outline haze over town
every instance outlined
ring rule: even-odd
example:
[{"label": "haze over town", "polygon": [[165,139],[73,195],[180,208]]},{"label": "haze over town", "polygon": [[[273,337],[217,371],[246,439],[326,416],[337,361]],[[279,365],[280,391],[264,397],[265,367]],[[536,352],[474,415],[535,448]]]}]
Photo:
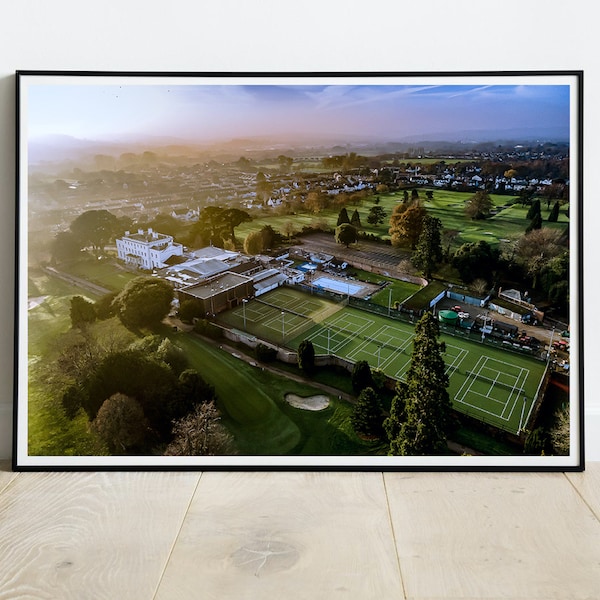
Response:
[{"label": "haze over town", "polygon": [[566,85],[499,85],[477,84],[445,85],[404,85],[302,84],[198,85],[179,81],[155,85],[138,85],[135,81],[122,85],[86,84],[85,77],[73,85],[31,85],[27,92],[28,139],[33,141],[56,134],[79,140],[124,141],[159,140],[163,142],[188,142],[204,144],[236,138],[268,138],[271,142],[300,143],[375,141],[445,140],[454,142],[514,138],[517,134],[532,139],[540,138],[565,141],[569,138],[570,88]]}]

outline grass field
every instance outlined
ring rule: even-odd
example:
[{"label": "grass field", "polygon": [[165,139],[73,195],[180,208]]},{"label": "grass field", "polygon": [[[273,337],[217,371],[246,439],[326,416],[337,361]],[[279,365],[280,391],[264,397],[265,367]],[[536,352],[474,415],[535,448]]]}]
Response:
[{"label": "grass field", "polygon": [[251,455],[365,455],[377,453],[380,449],[379,444],[360,440],[352,430],[349,420],[352,409],[350,404],[333,396],[329,397],[330,405],[323,410],[316,412],[294,408],[283,399],[288,392],[304,397],[323,393],[315,388],[274,375],[267,371],[251,365],[193,336],[173,336],[173,341],[183,348],[191,364],[201,372],[204,379],[214,385],[219,399],[218,404],[223,415],[223,423],[234,436],[240,454]]},{"label": "grass field", "polygon": [[[474,221],[466,216],[464,210],[465,203],[476,192],[459,192],[450,190],[434,189],[432,200],[428,200],[425,195],[426,189],[419,189],[421,204],[427,209],[430,215],[440,219],[445,229],[456,230],[459,234],[452,244],[452,249],[456,250],[461,244],[483,240],[494,246],[498,245],[502,239],[508,239],[523,234],[529,222],[526,216],[529,207],[513,204],[507,208],[502,208],[515,201],[517,196],[490,194],[495,207],[501,208],[497,215],[485,220]],[[318,222],[324,222],[332,229],[336,227],[339,208],[328,208],[317,214],[300,213],[292,215],[280,215],[264,213],[254,218],[251,222],[243,224],[235,230],[241,240],[251,231],[259,230],[263,225],[270,225],[276,230],[281,231],[285,223],[292,222],[297,232],[305,226],[311,226]],[[366,232],[382,239],[388,239],[389,219],[394,207],[403,199],[403,191],[376,195],[379,199],[379,205],[385,210],[386,216],[384,223],[373,227],[367,223],[367,215],[374,202],[375,194],[364,200],[360,206],[352,206],[347,207],[350,212],[357,208],[361,218],[362,229]],[[545,221],[550,211],[546,206],[546,202],[542,202],[542,216],[545,227],[562,228],[568,225],[569,220],[565,213],[569,205],[562,206],[557,224]]]},{"label": "grass field", "polygon": [[[260,337],[296,349],[303,339],[311,339],[317,354],[334,354],[352,361],[366,360],[373,368],[379,368],[394,379],[403,380],[410,365],[414,332],[412,325],[344,306],[294,290],[284,288],[267,294],[263,302],[251,301],[246,308],[247,330]],[[445,360],[450,381],[449,392],[454,406],[458,411],[515,434],[526,422],[546,365],[532,358],[505,351],[492,345],[442,334],[446,347]],[[228,314],[228,320],[240,324],[240,308]],[[305,314],[286,312],[291,305]]]}]

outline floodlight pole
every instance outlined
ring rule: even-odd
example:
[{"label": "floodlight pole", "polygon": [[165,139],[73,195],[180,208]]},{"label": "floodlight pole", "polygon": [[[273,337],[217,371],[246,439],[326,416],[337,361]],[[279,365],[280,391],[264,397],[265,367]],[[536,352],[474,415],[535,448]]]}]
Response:
[{"label": "floodlight pole", "polygon": [[282,319],[282,343],[284,343],[285,337],[285,318],[284,320],[285,312],[283,311],[281,311]]},{"label": "floodlight pole", "polygon": [[527,399],[524,395],[523,397],[523,401],[522,410],[521,414],[519,427],[518,434],[520,434],[522,430],[523,419],[524,415],[525,406]]},{"label": "floodlight pole", "polygon": [[391,304],[392,292],[392,288],[390,284],[389,291],[388,310],[388,316],[390,316],[391,310]]},{"label": "floodlight pole", "polygon": [[380,354],[381,346],[378,346],[378,358],[377,367],[379,370],[380,366]]},{"label": "floodlight pole", "polygon": [[244,327],[244,331],[246,331],[246,305],[248,301],[247,299],[242,299],[243,307],[243,317]]}]

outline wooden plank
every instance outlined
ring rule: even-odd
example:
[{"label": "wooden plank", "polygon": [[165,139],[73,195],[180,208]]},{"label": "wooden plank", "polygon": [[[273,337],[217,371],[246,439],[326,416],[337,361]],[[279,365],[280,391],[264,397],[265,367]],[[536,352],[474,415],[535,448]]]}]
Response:
[{"label": "wooden plank", "polygon": [[11,462],[8,460],[0,460],[0,495],[7,488],[10,483],[17,475],[17,473],[12,472],[11,468],[12,468]]},{"label": "wooden plank", "polygon": [[108,599],[146,600],[152,598],[200,476],[196,473],[21,473],[0,497],[0,599],[28,598],[45,599]]},{"label": "wooden plank", "polygon": [[480,474],[464,473],[423,474],[385,474],[385,480],[406,595],[410,599],[485,599],[572,600],[598,598],[600,591],[600,525],[562,473],[541,474],[513,473]]},{"label": "wooden plank", "polygon": [[346,598],[402,599],[402,588],[387,508],[382,476],[378,473],[204,473],[157,593],[157,599],[249,600],[279,598],[291,600]]},{"label": "wooden plank", "polygon": [[581,473],[567,473],[566,475],[569,480],[595,515],[598,520],[600,520],[600,462],[587,462],[585,471]]}]

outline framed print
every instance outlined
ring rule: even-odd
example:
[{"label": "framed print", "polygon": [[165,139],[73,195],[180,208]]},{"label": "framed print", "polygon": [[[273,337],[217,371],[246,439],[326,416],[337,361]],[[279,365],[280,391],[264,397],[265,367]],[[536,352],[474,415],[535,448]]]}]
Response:
[{"label": "framed print", "polygon": [[14,469],[21,470],[147,469],[350,470],[583,470],[582,251],[583,73],[579,71],[415,73],[130,73],[21,71],[17,73],[17,197]]}]

